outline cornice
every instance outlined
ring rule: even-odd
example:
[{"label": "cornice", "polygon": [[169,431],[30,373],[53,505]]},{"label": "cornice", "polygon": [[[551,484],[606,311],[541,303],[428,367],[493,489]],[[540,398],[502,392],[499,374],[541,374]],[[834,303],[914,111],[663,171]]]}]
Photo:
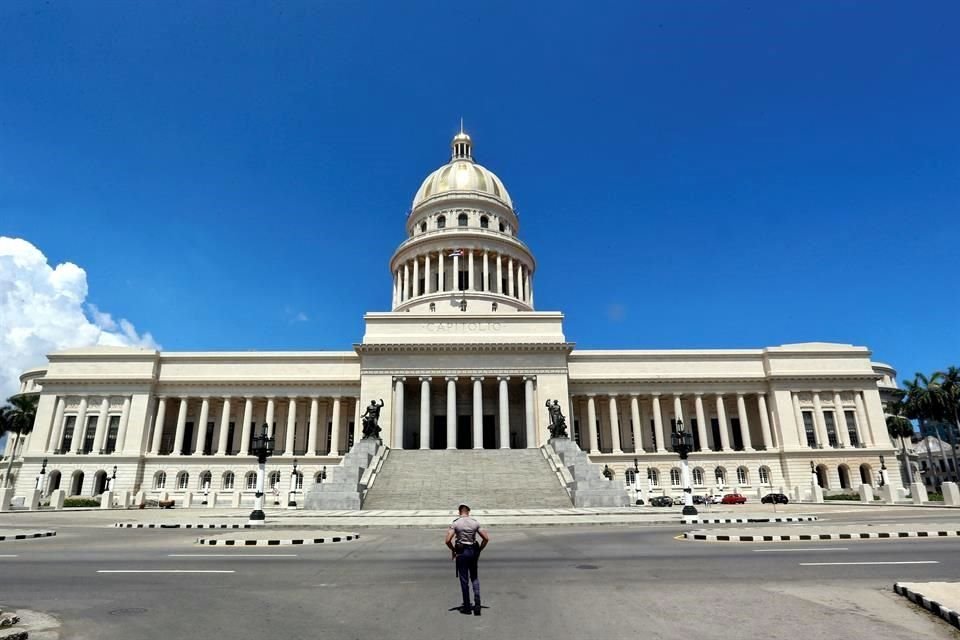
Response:
[{"label": "cornice", "polygon": [[364,369],[363,373],[367,375],[390,375],[395,377],[412,378],[422,377],[439,378],[498,377],[516,377],[521,375],[530,377],[534,377],[538,374],[565,374],[565,367],[539,367],[515,367],[473,367],[445,368],[439,367],[407,368],[391,367]]},{"label": "cornice", "polygon": [[[465,353],[489,352],[504,353],[568,353],[573,347],[573,343],[568,342],[546,343],[502,343],[358,343],[353,346],[358,354],[397,353],[438,353],[442,352]],[[368,372],[367,368],[362,368],[362,372]]]}]

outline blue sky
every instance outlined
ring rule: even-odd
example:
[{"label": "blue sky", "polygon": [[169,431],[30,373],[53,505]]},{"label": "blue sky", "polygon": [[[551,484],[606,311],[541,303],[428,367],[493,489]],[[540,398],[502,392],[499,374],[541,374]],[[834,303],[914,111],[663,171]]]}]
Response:
[{"label": "blue sky", "polygon": [[566,336],[583,348],[734,348],[804,341],[838,341],[866,345],[905,375],[960,363],[960,305],[956,258],[960,237],[960,95],[957,3],[540,3],[184,2],[0,4],[0,234],[28,239],[54,263],[73,261],[87,271],[88,302],[132,322],[170,350],[273,349],[347,349],[362,338],[362,312],[388,309],[391,293],[388,257],[403,237],[404,216],[421,179],[448,158],[448,142],[462,116],[475,142],[476,157],[504,179],[520,212],[522,236],[538,257],[537,308],[566,312]]}]

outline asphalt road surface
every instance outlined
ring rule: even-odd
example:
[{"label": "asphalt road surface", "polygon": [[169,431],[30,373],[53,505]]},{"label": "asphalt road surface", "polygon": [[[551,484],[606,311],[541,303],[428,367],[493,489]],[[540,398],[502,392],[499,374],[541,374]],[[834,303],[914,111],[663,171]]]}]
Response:
[{"label": "asphalt road surface", "polygon": [[127,638],[256,638],[273,637],[351,639],[396,638],[589,638],[872,638],[958,638],[949,626],[891,593],[894,581],[955,580],[960,574],[960,541],[947,539],[766,545],[683,542],[675,539],[681,526],[492,529],[493,542],[481,558],[483,616],[465,616],[456,611],[460,594],[441,530],[363,530],[361,541],[321,546],[226,548],[193,545],[201,532],[177,530],[131,530],[60,525],[56,538],[2,544],[0,548],[0,605],[49,612],[62,621],[61,637],[73,640]]}]

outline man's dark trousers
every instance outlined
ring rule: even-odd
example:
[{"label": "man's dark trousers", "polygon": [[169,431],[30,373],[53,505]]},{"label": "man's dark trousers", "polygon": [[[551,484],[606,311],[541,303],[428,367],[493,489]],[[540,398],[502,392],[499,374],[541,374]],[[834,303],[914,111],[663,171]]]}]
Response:
[{"label": "man's dark trousers", "polygon": [[457,554],[456,563],[457,571],[460,583],[462,596],[462,603],[466,605],[470,604],[468,581],[472,583],[475,604],[480,605],[480,588],[478,576],[478,565],[479,551],[476,545],[471,545],[462,548]]}]

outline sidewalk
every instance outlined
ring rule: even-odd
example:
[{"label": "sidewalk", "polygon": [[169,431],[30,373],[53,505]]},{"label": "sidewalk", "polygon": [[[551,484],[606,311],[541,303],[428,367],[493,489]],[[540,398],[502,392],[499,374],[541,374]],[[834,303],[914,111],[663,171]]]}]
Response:
[{"label": "sidewalk", "polygon": [[955,627],[960,628],[960,587],[960,583],[954,582],[899,582],[894,585],[894,592],[907,598],[916,604],[939,616]]}]

